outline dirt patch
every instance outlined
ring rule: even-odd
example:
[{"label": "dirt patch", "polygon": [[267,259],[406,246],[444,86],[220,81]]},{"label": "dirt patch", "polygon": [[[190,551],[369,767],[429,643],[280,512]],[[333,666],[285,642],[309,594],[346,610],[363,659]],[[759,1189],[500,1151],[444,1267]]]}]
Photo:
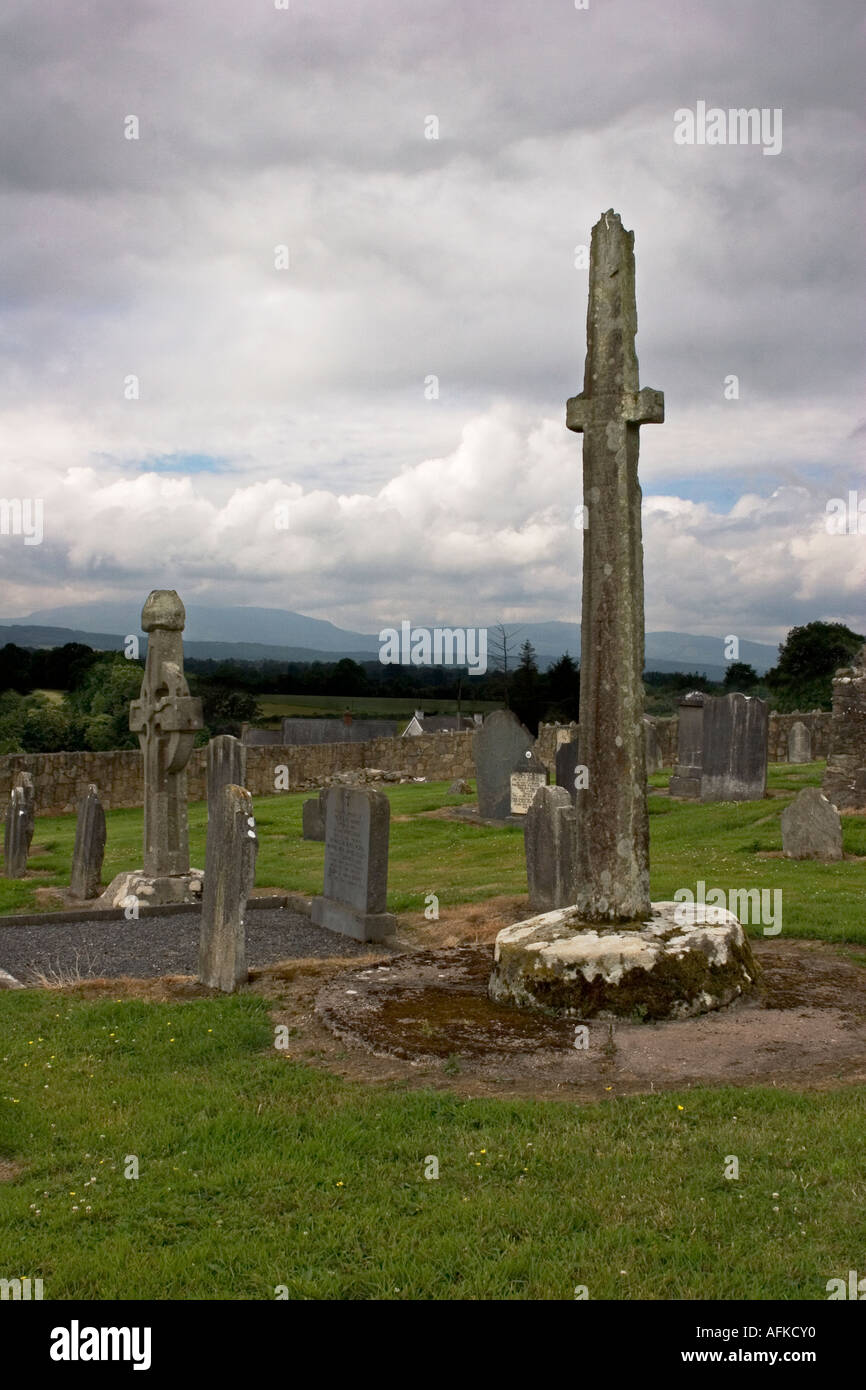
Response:
[{"label": "dirt patch", "polygon": [[24,1171],[24,1165],[10,1160],[0,1159],[0,1182],[7,1181],[13,1181],[19,1177]]},{"label": "dirt patch", "polygon": [[411,914],[400,914],[398,945],[402,947],[453,947],[463,944],[479,944],[492,943],[499,931],[504,927],[525,919],[531,914],[527,897],[500,895],[476,904],[466,903],[444,909],[440,921],[428,921],[422,912]]},{"label": "dirt patch", "polygon": [[760,942],[752,943],[765,975],[761,999],[688,1020],[647,1024],[593,1019],[585,1024],[514,1010],[488,1000],[486,990],[493,950],[487,945],[421,952],[341,973],[318,991],[315,1015],[338,1041],[351,1049],[350,1075],[377,1077],[379,1065],[365,1067],[363,1057],[419,1068],[453,1086],[456,1076],[474,1093],[565,1094],[575,1099],[601,1099],[611,1094],[638,1093],[704,1085],[830,1086],[866,1080],[866,968],[824,943]]}]

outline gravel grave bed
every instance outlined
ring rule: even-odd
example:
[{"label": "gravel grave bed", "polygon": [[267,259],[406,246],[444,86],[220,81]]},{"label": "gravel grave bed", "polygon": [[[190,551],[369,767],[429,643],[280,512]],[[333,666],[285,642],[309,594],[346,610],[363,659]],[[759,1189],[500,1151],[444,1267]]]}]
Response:
[{"label": "gravel grave bed", "polygon": [[[152,978],[167,975],[196,975],[201,914],[194,913],[143,917],[136,921],[116,920],[0,927],[0,966],[25,985],[35,983],[38,972],[52,978],[74,974],[89,978],[130,976],[138,978]],[[295,958],[325,958],[364,955],[371,947],[313,924],[308,916],[288,908],[250,908],[246,915],[247,965],[256,968]]]}]

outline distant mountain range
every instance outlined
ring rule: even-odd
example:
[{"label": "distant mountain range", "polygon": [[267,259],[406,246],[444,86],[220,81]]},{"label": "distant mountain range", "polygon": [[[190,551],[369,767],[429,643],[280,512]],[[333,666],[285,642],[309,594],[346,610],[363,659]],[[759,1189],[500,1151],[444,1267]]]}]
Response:
[{"label": "distant mountain range", "polygon": [[[378,659],[379,648],[378,634],[342,629],[329,622],[289,611],[269,608],[188,604],[184,648],[190,658],[225,660],[334,661],[346,656],[358,661]],[[140,603],[100,601],[39,610],[23,617],[0,619],[0,646],[5,640],[26,647],[50,647],[76,641],[100,650],[121,649],[125,634],[140,634]],[[646,669],[665,672],[701,672],[711,679],[722,679],[726,668],[723,638],[664,631],[646,633]],[[520,646],[527,640],[533,644],[540,667],[545,668],[567,651],[577,660],[581,653],[579,624],[553,621],[506,624],[512,665],[516,662]],[[777,663],[777,647],[741,639],[738,659],[752,665],[760,676]],[[488,629],[488,665],[492,665],[496,639],[494,627]]]}]

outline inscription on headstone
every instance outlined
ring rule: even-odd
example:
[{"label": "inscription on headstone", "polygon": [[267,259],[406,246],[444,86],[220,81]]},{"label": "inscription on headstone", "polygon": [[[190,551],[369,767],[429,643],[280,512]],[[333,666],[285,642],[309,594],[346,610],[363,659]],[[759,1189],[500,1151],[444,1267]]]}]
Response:
[{"label": "inscription on headstone", "polygon": [[538,788],[547,785],[548,779],[547,770],[531,750],[527,750],[522,759],[511,773],[510,782],[510,811],[512,815],[525,815],[528,811]]}]

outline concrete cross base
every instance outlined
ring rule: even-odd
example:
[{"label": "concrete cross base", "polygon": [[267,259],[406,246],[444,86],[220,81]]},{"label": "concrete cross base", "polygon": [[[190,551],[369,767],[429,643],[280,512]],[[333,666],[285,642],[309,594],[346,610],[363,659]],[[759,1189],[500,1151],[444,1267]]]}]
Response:
[{"label": "concrete cross base", "polygon": [[93,905],[97,907],[117,908],[127,906],[127,900],[134,897],[140,905],[155,905],[159,906],[177,903],[193,903],[201,901],[204,876],[203,871],[193,868],[183,875],[171,876],[148,876],[141,870],[123,872],[115,877]]},{"label": "concrete cross base", "polygon": [[581,923],[573,906],[548,912],[504,928],[497,936],[489,993],[493,1001],[580,1019],[611,1016],[643,1021],[684,1018],[720,1008],[756,991],[759,974],[749,943],[737,918],[725,909],[673,902],[653,903],[649,920],[629,926],[591,926]]},{"label": "concrete cross base", "polygon": [[396,917],[389,913],[364,913],[332,898],[321,896],[312,899],[311,916],[313,923],[334,932],[341,933],[361,942],[382,942],[396,933]]}]

